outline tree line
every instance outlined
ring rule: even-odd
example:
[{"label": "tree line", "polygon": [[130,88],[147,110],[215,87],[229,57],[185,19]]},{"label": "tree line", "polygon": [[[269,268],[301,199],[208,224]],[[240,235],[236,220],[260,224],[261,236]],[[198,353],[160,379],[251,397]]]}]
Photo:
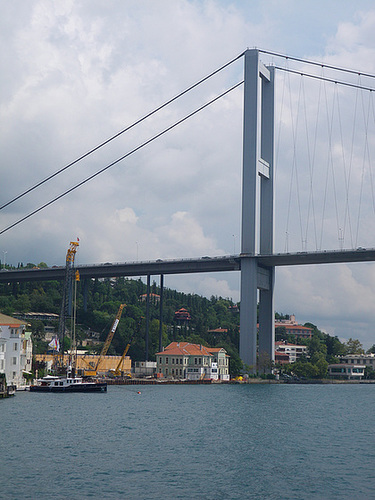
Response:
[{"label": "tree line", "polygon": [[[83,294],[84,282],[77,282],[76,297],[76,312],[77,316],[76,337],[79,346],[93,332],[98,333],[100,341],[104,342],[121,304],[126,304],[115,335],[107,354],[121,355],[130,340],[131,344],[128,354],[133,361],[145,360],[146,301],[141,298],[147,291],[146,284],[140,279],[117,278],[115,279],[90,279],[88,283],[86,299]],[[224,347],[230,356],[230,369],[232,377],[238,375],[245,369],[239,356],[239,304],[234,303],[231,299],[218,296],[207,298],[194,294],[188,294],[165,287],[163,296],[162,345],[166,346],[173,341],[187,341],[213,347]],[[289,365],[279,366],[280,370],[309,378],[322,378],[326,376],[328,363],[338,362],[339,355],[364,352],[362,345],[356,340],[351,339],[346,343],[341,342],[338,337],[322,332],[313,324],[306,323],[313,331],[312,339],[301,339],[286,335],[282,327],[275,330],[276,340],[283,340],[293,343],[307,345],[308,355]],[[56,281],[0,284],[0,312],[10,315],[32,312],[60,313],[63,283]],[[155,360],[155,354],[159,349],[159,326],[160,308],[159,301],[152,298],[149,305],[149,360]],[[34,353],[46,352],[48,346],[44,339],[44,323],[35,319],[31,323]],[[187,321],[177,321],[174,313],[182,308],[188,309],[191,319]],[[160,288],[153,282],[151,286],[151,294],[160,295]],[[85,348],[90,352],[100,352],[101,344]],[[43,262],[35,266],[29,262],[28,267],[47,267]],[[288,316],[276,313],[278,319]],[[220,328],[223,332],[211,332]],[[65,348],[70,346],[67,339]],[[262,366],[257,367],[262,373]],[[57,321],[55,327],[56,332],[58,328]]]}]

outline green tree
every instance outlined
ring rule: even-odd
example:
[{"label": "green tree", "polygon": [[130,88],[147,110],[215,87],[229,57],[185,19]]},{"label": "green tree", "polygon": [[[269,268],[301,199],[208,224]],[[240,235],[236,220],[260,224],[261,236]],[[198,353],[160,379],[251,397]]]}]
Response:
[{"label": "green tree", "polygon": [[324,342],[319,337],[319,336],[314,334],[313,337],[306,342],[308,347],[308,354],[311,358],[312,357],[317,353],[322,353],[325,355],[327,351],[327,348]]},{"label": "green tree", "polygon": [[345,354],[364,354],[365,350],[364,352],[363,346],[359,340],[350,338],[349,339],[345,344],[346,352]]},{"label": "green tree", "polygon": [[373,367],[367,366],[366,365],[364,373],[364,377],[365,379],[369,379],[374,380],[375,378],[375,369],[374,371]]}]

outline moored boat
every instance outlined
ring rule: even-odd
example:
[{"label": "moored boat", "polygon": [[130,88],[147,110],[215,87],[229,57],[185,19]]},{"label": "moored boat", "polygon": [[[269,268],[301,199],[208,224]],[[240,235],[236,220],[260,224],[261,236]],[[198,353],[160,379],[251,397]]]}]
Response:
[{"label": "moored boat", "polygon": [[85,380],[81,377],[73,377],[71,376],[63,377],[48,375],[40,379],[37,379],[35,384],[30,386],[30,391],[33,392],[107,392],[107,383],[105,382],[91,381]]}]

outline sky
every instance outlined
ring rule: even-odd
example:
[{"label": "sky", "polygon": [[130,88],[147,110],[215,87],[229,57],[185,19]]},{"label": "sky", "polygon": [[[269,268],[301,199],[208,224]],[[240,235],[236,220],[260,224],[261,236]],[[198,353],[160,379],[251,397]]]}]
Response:
[{"label": "sky", "polygon": [[[345,1],[254,0],[250,2],[218,0],[61,0],[57,3],[46,0],[0,0],[0,174],[0,206],[6,203],[120,131],[246,50],[255,47],[273,52],[375,74],[375,8],[371,0]],[[10,264],[45,261],[49,265],[63,265],[69,242],[79,237],[80,245],[75,261],[80,264],[226,255],[240,252],[243,90],[238,88],[158,139],[37,214],[0,235],[0,261]],[[368,93],[357,94],[355,89],[337,90],[277,71],[276,210],[275,251],[375,247],[371,161],[374,144],[372,106]],[[295,315],[299,323],[310,322],[339,339],[358,338],[368,349],[375,341],[375,263],[279,268],[276,273],[275,307],[278,312]],[[22,198],[0,210],[0,231],[143,143],[244,78],[242,57],[201,86]],[[239,299],[239,273],[165,276],[165,286],[187,292]],[[262,53],[261,60],[267,64],[319,73],[318,69]],[[350,217],[346,214],[347,199],[364,192],[364,199]],[[317,164],[314,182],[316,189],[315,205],[311,203],[308,168]],[[317,220],[326,216],[324,230],[316,229],[310,214],[314,206]],[[299,108],[298,149],[293,147],[298,121],[291,111]],[[360,84],[374,87],[372,78],[360,77]],[[302,135],[309,128],[310,144]],[[328,142],[333,153],[324,153]],[[320,106],[322,118],[314,119]],[[303,230],[298,214],[304,215]],[[338,171],[346,165],[340,180]]]}]

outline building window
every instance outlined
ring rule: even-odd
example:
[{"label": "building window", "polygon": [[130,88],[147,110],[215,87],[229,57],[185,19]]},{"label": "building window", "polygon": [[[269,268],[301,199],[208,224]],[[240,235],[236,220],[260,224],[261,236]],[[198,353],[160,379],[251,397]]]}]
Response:
[{"label": "building window", "polygon": [[14,357],[12,359],[12,364],[15,365],[17,364],[17,359],[18,358]]},{"label": "building window", "polygon": [[176,363],[175,362],[174,358],[172,358],[172,364]]},{"label": "building window", "polygon": [[16,351],[18,350],[18,344],[16,343],[14,343],[14,347],[13,350]]},{"label": "building window", "polygon": [[159,361],[159,363],[162,364],[162,358],[160,356]]},{"label": "building window", "polygon": [[168,357],[166,357],[166,359],[165,363],[168,364]]},{"label": "building window", "polygon": [[197,358],[194,358],[194,363],[197,364]]}]

